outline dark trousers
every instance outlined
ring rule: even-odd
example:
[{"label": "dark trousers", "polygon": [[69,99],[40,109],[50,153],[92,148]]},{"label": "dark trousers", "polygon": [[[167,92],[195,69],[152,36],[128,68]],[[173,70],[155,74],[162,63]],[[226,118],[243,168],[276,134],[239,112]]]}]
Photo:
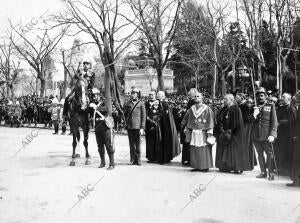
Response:
[{"label": "dark trousers", "polygon": [[[271,143],[267,141],[253,141],[255,147],[258,155],[258,159],[261,171],[261,172],[266,173],[266,168],[268,168],[269,174],[272,173],[274,173],[274,160],[275,158],[272,150]],[[265,158],[264,156],[264,152],[266,153],[267,157],[267,166],[266,163]]]},{"label": "dark trousers", "polygon": [[55,133],[58,133],[59,129],[59,121],[57,120],[53,120],[54,127]]},{"label": "dark trousers", "polygon": [[62,124],[62,133],[65,134],[66,130],[66,123],[67,125],[66,121],[63,121]]},{"label": "dark trousers", "polygon": [[97,131],[95,132],[97,144],[98,146],[98,151],[101,158],[101,155],[105,156],[105,152],[104,145],[108,154],[113,154],[114,152],[114,148],[112,142],[112,134],[111,129],[107,129],[102,131]]},{"label": "dark trousers", "polygon": [[190,146],[189,142],[183,142],[182,145],[182,164],[186,164],[184,163],[189,164],[190,162]]},{"label": "dark trousers", "polygon": [[141,157],[140,148],[140,129],[128,129],[128,134],[130,149],[130,158],[131,162],[136,163],[140,163],[140,155]]}]

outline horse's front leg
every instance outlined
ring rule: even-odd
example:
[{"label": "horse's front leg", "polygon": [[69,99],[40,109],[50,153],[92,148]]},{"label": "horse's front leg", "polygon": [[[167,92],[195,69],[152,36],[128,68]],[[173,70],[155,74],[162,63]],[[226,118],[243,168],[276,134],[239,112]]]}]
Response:
[{"label": "horse's front leg", "polygon": [[75,151],[77,144],[76,136],[73,130],[73,134],[71,135],[73,135],[73,139],[72,146],[73,147],[72,160],[70,163],[70,166],[75,166],[75,157],[76,159]]},{"label": "horse's front leg", "polygon": [[90,159],[90,155],[88,151],[88,137],[89,129],[87,128],[86,127],[83,131],[84,135],[84,139],[83,143],[85,148],[86,156],[86,160],[85,164],[88,165],[92,164],[91,163]]},{"label": "horse's front leg", "polygon": [[77,129],[73,129],[73,131],[76,137],[75,136],[75,140],[77,140],[77,145],[75,151],[76,154],[75,155],[76,158],[80,158],[81,147],[80,138],[80,131],[78,127]]}]

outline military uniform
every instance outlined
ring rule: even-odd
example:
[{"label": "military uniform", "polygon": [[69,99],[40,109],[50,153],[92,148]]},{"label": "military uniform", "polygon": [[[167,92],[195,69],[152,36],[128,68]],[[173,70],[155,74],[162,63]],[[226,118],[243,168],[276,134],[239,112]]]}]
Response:
[{"label": "military uniform", "polygon": [[95,134],[98,147],[98,151],[101,159],[101,163],[99,167],[100,168],[105,167],[105,154],[104,145],[105,145],[109,158],[110,162],[108,170],[109,169],[113,169],[115,165],[114,160],[114,149],[113,142],[114,138],[113,133],[113,129],[108,127],[105,122],[103,116],[107,116],[108,112],[107,106],[103,105],[103,106],[98,104],[94,111],[94,116]]},{"label": "military uniform", "polygon": [[130,160],[131,164],[141,165],[141,159],[140,140],[141,138],[140,133],[140,129],[145,129],[146,121],[146,112],[144,102],[137,100],[135,101],[129,100],[124,107],[124,114],[127,121],[127,129],[130,148]]},{"label": "military uniform", "polygon": [[14,106],[9,104],[8,107],[7,115],[8,117],[8,122],[10,125],[10,127],[13,127],[13,123],[14,111]]},{"label": "military uniform", "polygon": [[266,176],[266,164],[264,156],[264,151],[267,156],[267,162],[269,174],[274,173],[274,156],[273,152],[272,145],[268,140],[269,136],[277,137],[277,126],[278,126],[276,113],[275,106],[269,103],[265,103],[259,106],[259,113],[257,117],[252,119],[253,120],[251,136],[255,147],[258,154],[258,159],[261,170],[264,177]]},{"label": "military uniform", "polygon": [[[91,92],[94,87],[95,77],[95,73],[90,71],[86,71],[88,72],[85,72],[83,76],[87,82],[88,95],[89,94],[91,94]],[[91,97],[90,98],[91,100]]]}]

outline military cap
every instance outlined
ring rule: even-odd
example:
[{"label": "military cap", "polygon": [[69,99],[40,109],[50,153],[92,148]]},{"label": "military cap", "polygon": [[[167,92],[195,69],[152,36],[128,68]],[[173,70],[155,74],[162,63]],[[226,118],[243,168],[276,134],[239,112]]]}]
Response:
[{"label": "military cap", "polygon": [[257,91],[256,90],[256,95],[262,93],[266,95],[267,95],[267,93],[264,87],[259,87]]},{"label": "military cap", "polygon": [[138,88],[134,87],[133,87],[131,91],[131,93],[139,93],[139,92]]}]

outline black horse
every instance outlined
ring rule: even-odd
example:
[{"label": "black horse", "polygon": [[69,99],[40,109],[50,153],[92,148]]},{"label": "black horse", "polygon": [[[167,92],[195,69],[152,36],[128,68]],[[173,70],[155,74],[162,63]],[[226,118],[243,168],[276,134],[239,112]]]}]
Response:
[{"label": "black horse", "polygon": [[82,128],[84,137],[83,144],[85,148],[86,156],[86,160],[85,164],[87,165],[91,164],[90,157],[88,150],[88,141],[89,125],[88,114],[89,116],[88,100],[86,92],[86,83],[83,78],[79,78],[77,81],[73,90],[73,96],[69,101],[68,96],[65,102],[70,104],[65,104],[64,109],[67,107],[68,111],[64,111],[64,115],[69,113],[70,121],[70,129],[72,133],[73,137],[73,141],[72,146],[73,146],[72,161],[70,162],[70,166],[75,166],[75,158],[80,157],[79,153],[75,154],[76,148],[80,142],[80,127]]}]

